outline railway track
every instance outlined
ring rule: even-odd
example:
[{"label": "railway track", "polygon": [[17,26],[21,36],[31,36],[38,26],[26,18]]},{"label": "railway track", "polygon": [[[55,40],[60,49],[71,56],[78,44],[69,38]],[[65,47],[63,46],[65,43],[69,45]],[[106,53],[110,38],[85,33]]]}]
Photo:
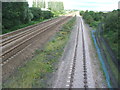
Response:
[{"label": "railway track", "polygon": [[79,28],[78,26],[78,31],[77,36],[75,49],[73,62],[72,71],[70,81],[70,87],[68,88],[72,88],[74,80],[75,68],[76,63],[77,51],[78,45],[79,33]]},{"label": "railway track", "polygon": [[83,56],[82,54],[83,58],[82,62],[83,60],[83,66],[82,64],[83,68],[83,86],[86,90],[88,88],[88,84],[86,83],[88,83],[87,76],[87,69],[86,58],[85,45],[84,36],[83,27],[82,20],[81,23],[81,28],[80,28],[78,26],[77,35],[77,36],[75,48],[73,61],[72,68],[71,72],[70,81],[69,85],[66,86],[69,86],[69,89],[71,88],[75,88],[73,87],[74,85],[74,79],[75,75],[76,65],[77,61],[76,63],[77,57],[77,52],[79,39],[79,35],[80,29],[81,29],[82,33],[82,46],[83,50],[82,48],[83,52],[82,50],[83,54],[82,52]]},{"label": "railway track", "polygon": [[81,20],[81,24],[82,36],[83,48],[83,67],[84,71],[83,69],[84,75],[84,88],[88,88],[87,81],[87,71],[86,62],[86,58],[85,45],[84,39],[83,28],[82,22]]},{"label": "railway track", "polygon": [[6,34],[2,35],[2,41],[1,42],[2,46],[4,46],[12,42],[13,41],[18,39],[19,38],[29,34],[30,33],[34,31],[32,30],[37,31],[36,29],[39,28],[43,28],[47,25],[57,20],[59,20],[63,18],[61,17],[59,18],[47,21],[46,22],[37,24],[30,26],[27,27],[13,32]]},{"label": "railway track", "polygon": [[[59,19],[59,20],[63,18],[64,17],[73,15],[73,13],[71,14],[67,14],[69,15],[62,16],[58,18],[54,18],[47,21],[44,21],[40,23],[29,26],[25,27],[26,28],[19,29],[15,31],[5,34],[0,36],[2,38],[2,42],[1,40],[0,45],[2,43],[9,39],[16,37],[15,35],[20,35],[18,34],[23,33],[27,31],[32,28],[33,30],[34,26],[36,29],[36,27],[40,27],[41,25],[41,27],[47,25],[49,24],[47,23],[51,23]],[[4,44],[2,44],[2,45],[3,45]]]},{"label": "railway track", "polygon": [[7,63],[5,62],[8,62],[11,58],[12,57],[14,56],[26,47],[30,45],[33,41],[43,33],[46,32],[57,25],[58,25],[71,17],[71,15],[68,16],[62,17],[61,17],[57,19],[55,19],[48,21],[45,23],[43,21],[42,25],[41,23],[36,25],[30,26],[24,29],[22,29],[19,31],[20,30],[7,34],[3,35],[2,37],[3,39],[1,43],[2,43],[2,56],[1,54],[0,58],[2,58],[2,62],[0,64],[3,65]]},{"label": "railway track", "polygon": [[[57,21],[53,23],[46,25],[44,27],[41,27],[41,26],[40,27],[35,27],[29,30],[28,31],[26,30],[25,32],[22,32],[22,33],[18,34],[17,35],[14,35],[14,38],[11,38],[12,39],[6,40],[6,42],[2,43],[3,45],[2,45],[2,49],[4,54],[4,51],[5,51],[11,48],[12,46],[16,45],[16,43],[19,43],[22,42],[24,40],[30,37],[30,36],[32,36],[37,33],[41,31],[52,25],[53,24],[60,21],[60,20]],[[6,46],[5,43],[7,43]],[[27,32],[26,31],[27,31]]]},{"label": "railway track", "polygon": [[1,36],[4,42],[4,39],[13,38],[15,34],[20,34],[18,33],[23,32],[27,30],[28,30],[37,26],[43,25],[54,20],[58,19],[59,18],[56,18],[46,21],[36,24],[30,26],[20,29],[17,30],[3,35]]}]

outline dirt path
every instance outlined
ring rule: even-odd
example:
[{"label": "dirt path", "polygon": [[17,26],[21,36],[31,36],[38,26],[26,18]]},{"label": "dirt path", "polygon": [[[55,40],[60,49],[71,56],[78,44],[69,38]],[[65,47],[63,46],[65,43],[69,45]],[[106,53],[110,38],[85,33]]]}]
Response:
[{"label": "dirt path", "polygon": [[[54,78],[55,82],[54,82],[52,87],[57,88],[83,88],[87,86],[89,88],[95,88],[106,87],[105,80],[104,82],[104,77],[101,70],[100,69],[100,65],[98,59],[97,59],[95,50],[91,40],[90,35],[89,29],[84,23],[81,17],[77,14],[77,16],[76,25],[75,25],[73,30],[72,31],[69,42],[68,43],[65,48],[65,51],[61,59],[61,61],[59,65],[59,68]],[[87,68],[85,72],[84,70],[84,66],[85,67]],[[84,74],[87,74],[87,80],[86,78]],[[85,50],[85,55],[84,57],[84,52]],[[71,78],[73,79],[71,82]],[[83,43],[84,40],[84,45]],[[78,41],[77,39],[78,37]],[[76,51],[76,55],[75,53]],[[85,62],[84,61],[85,58]],[[83,64],[85,63],[85,65]],[[74,72],[73,70],[74,68]],[[84,50],[83,49],[84,47]]]}]

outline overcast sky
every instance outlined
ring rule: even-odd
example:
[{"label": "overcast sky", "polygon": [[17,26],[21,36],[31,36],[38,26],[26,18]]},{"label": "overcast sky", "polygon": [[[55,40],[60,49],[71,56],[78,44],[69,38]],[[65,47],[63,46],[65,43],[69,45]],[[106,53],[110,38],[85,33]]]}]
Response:
[{"label": "overcast sky", "polygon": [[[75,9],[84,10],[88,10],[103,11],[111,11],[115,9],[118,9],[118,3],[120,0],[60,0],[64,2],[65,9]],[[32,0],[28,0],[28,1],[31,7],[32,3]]]}]

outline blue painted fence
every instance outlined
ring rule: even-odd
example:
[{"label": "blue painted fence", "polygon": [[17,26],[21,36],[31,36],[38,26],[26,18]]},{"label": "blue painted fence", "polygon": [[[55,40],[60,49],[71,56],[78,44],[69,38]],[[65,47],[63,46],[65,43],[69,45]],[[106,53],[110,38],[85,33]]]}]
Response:
[{"label": "blue painted fence", "polygon": [[108,83],[108,88],[112,88],[111,84],[110,83],[110,77],[105,65],[104,61],[102,57],[100,49],[98,45],[94,34],[96,31],[95,30],[91,30],[93,31],[91,32],[94,43],[97,51],[98,57],[101,63],[103,70],[105,74],[107,85]]}]

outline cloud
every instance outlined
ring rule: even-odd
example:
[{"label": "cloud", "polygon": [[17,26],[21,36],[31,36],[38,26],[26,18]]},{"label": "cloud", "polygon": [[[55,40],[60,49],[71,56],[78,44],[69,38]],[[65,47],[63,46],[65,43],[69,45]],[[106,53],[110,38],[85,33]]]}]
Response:
[{"label": "cloud", "polygon": [[118,1],[120,0],[64,0],[65,8],[66,9],[79,9],[83,10],[81,9],[86,10],[90,10],[105,11],[110,11],[114,9],[117,9],[118,7]]},{"label": "cloud", "polygon": [[[64,2],[65,9],[73,9],[88,10],[103,11],[111,11],[118,8],[118,4],[119,0],[60,0]],[[31,7],[32,1],[33,0],[28,0],[30,4]],[[49,0],[45,0],[47,1]]]}]

